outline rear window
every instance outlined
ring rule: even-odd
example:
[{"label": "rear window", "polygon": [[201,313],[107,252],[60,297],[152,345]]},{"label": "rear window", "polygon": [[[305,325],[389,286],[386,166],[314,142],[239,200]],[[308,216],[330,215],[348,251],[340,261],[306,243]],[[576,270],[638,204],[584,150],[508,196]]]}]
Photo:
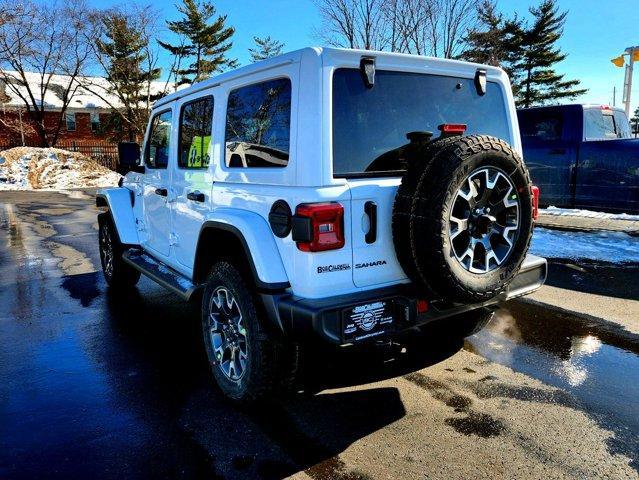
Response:
[{"label": "rear window", "polygon": [[407,134],[414,132],[432,132],[436,137],[439,133],[436,127],[444,123],[467,123],[467,134],[488,134],[511,142],[505,103],[501,89],[496,83],[488,82],[486,96],[478,96],[473,80],[442,76],[402,72],[376,71],[374,88],[366,89],[358,69],[337,69],[333,77],[333,163],[334,175],[339,177],[358,176],[383,172],[390,174],[401,172],[405,167],[401,162],[400,155],[392,154],[408,143]]},{"label": "rear window", "polygon": [[606,140],[624,138],[630,138],[632,137],[628,120],[624,112],[613,110],[597,108],[584,109],[584,134],[585,140]]},{"label": "rear window", "polygon": [[538,140],[542,141],[561,140],[563,131],[563,115],[558,111],[520,111],[518,113],[520,133],[523,142]]}]

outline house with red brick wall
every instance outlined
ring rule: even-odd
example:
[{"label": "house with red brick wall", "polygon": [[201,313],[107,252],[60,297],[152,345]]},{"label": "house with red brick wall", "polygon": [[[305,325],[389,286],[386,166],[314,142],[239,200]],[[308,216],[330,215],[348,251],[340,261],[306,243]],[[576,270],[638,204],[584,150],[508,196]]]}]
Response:
[{"label": "house with red brick wall", "polygon": [[[122,106],[117,97],[110,92],[110,83],[102,77],[82,77],[76,80],[74,91],[66,110],[58,136],[58,144],[67,146],[73,144],[96,144],[109,143],[115,132],[109,129],[112,122],[106,122],[113,109]],[[0,147],[23,145],[39,146],[40,139],[33,125],[33,118],[27,110],[25,103],[20,97],[28,98],[28,89],[20,82],[17,72],[12,75],[3,75],[0,81]],[[60,118],[63,102],[59,92],[64,91],[71,78],[64,75],[52,75],[49,88],[42,99],[37,97],[36,101],[43,106],[45,127],[49,131],[54,131]],[[170,90],[173,85],[158,81],[151,84],[151,95],[157,95]],[[35,73],[27,73],[26,77],[31,87],[31,92],[39,92],[40,75]],[[13,85],[6,85],[7,77]]]}]

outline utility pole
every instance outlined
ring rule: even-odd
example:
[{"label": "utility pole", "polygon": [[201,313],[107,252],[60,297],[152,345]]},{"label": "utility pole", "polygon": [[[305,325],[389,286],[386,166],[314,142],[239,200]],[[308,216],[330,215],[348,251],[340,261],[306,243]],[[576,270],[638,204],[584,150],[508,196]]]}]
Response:
[{"label": "utility pole", "polygon": [[[625,107],[625,112],[629,118],[631,111],[631,102],[634,64],[637,60],[639,63],[639,46],[627,47],[624,52],[620,56],[613,59],[611,61],[614,65],[620,68],[625,66],[624,87],[623,86],[622,102]],[[625,55],[629,55],[628,64],[626,65]]]},{"label": "utility pole", "polygon": [[624,86],[622,103],[624,103],[626,115],[630,118],[631,108],[631,100],[633,77],[633,71],[635,59],[635,54],[639,55],[639,46],[634,47],[630,47],[625,50],[625,53],[629,54],[629,64],[625,68]]},{"label": "utility pole", "polygon": [[613,92],[612,105],[613,107],[616,106],[616,86],[613,86]]}]

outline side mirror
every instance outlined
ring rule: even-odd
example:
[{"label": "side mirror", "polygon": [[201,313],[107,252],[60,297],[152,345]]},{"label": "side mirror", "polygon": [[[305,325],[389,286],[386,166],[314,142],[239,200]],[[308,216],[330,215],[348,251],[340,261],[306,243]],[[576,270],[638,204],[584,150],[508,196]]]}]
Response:
[{"label": "side mirror", "polygon": [[123,175],[131,171],[142,173],[145,171],[144,166],[140,164],[140,145],[134,142],[120,142],[118,145],[118,163],[117,172]]}]

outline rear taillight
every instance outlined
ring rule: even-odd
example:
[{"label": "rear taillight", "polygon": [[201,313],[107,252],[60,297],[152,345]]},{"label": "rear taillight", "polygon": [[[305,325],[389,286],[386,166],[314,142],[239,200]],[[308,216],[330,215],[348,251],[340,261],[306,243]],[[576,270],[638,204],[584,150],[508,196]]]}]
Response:
[{"label": "rear taillight", "polygon": [[345,244],[343,223],[344,211],[343,206],[337,202],[325,203],[303,204],[297,206],[295,215],[293,219],[293,240],[297,242],[297,246],[299,250],[307,252],[314,252],[338,249],[342,248]]},{"label": "rear taillight", "polygon": [[535,220],[537,220],[539,213],[539,203],[540,191],[539,187],[535,186],[532,186],[531,188],[533,207],[532,213],[534,221]]}]

